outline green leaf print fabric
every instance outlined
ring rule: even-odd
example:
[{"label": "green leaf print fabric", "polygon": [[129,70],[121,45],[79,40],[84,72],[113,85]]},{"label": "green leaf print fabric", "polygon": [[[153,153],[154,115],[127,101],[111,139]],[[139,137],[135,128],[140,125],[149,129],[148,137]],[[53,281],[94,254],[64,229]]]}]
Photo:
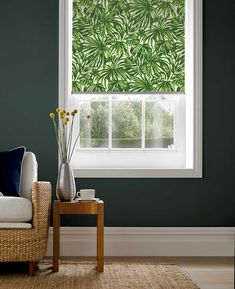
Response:
[{"label": "green leaf print fabric", "polygon": [[184,0],[73,0],[73,42],[72,47],[73,51],[72,66],[72,92],[180,92],[184,91],[184,64],[185,60],[184,33]]}]

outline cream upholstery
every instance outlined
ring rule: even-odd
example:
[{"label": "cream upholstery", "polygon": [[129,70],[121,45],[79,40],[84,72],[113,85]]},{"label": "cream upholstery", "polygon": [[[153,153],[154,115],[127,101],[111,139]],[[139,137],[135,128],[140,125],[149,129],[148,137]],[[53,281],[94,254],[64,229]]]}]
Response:
[{"label": "cream upholstery", "polygon": [[11,222],[13,223],[5,222],[7,223],[1,222],[0,223],[0,229],[4,228],[5,229],[30,229],[32,228],[32,224],[30,223],[24,223],[18,222],[20,223],[15,223]]},{"label": "cream upholstery", "polygon": [[25,198],[19,197],[0,197],[0,222],[30,222],[32,219],[32,202],[29,200]]}]

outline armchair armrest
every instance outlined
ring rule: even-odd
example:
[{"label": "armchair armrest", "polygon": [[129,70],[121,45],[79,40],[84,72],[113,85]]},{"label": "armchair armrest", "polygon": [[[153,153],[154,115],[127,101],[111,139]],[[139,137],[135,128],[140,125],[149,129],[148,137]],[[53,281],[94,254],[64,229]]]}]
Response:
[{"label": "armchair armrest", "polygon": [[50,215],[51,201],[51,184],[48,182],[34,182],[32,186],[32,196],[33,216],[33,228],[41,230],[45,229],[47,230],[49,226]]}]

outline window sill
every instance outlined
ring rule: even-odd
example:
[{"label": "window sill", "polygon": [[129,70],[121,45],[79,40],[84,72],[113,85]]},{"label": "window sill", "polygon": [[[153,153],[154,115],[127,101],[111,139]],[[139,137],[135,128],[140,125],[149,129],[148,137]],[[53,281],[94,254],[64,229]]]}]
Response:
[{"label": "window sill", "polygon": [[200,167],[193,169],[136,169],[75,169],[73,170],[75,178],[202,178],[202,170]]}]

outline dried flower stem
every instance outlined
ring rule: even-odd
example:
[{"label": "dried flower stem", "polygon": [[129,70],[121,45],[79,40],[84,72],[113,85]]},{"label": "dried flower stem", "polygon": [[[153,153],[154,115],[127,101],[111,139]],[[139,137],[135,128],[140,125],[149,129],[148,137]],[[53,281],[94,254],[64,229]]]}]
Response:
[{"label": "dried flower stem", "polygon": [[50,118],[52,118],[53,122],[54,129],[58,146],[59,154],[61,162],[65,163],[66,162],[70,162],[76,145],[80,134],[79,132],[73,144],[73,140],[74,118],[77,113],[76,109],[71,112],[72,120],[71,125],[69,122],[71,118],[69,117],[70,113],[65,111],[66,110],[61,110],[58,108],[56,109],[58,120],[57,124],[55,120],[55,115],[54,113],[50,113]]}]

